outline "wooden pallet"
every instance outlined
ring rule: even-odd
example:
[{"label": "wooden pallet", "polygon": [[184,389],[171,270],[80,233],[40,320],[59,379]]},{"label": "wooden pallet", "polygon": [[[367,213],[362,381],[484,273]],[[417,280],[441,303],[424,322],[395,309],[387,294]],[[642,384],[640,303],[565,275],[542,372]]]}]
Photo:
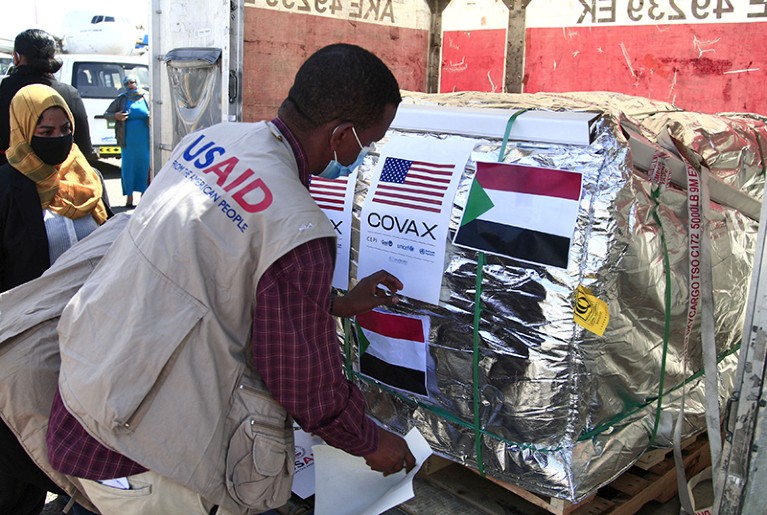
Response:
[{"label": "wooden pallet", "polygon": [[[652,449],[644,453],[634,465],[644,470],[649,470],[656,465],[666,460],[670,456],[672,456],[673,448],[659,448],[657,449]],[[693,436],[681,442],[681,448],[686,449],[696,441],[701,435]]]},{"label": "wooden pallet", "polygon": [[[587,506],[573,512],[574,515],[595,515],[605,513],[616,515],[630,515],[635,513],[643,506],[651,501],[657,501],[663,503],[670,501],[677,493],[676,469],[672,452],[667,452],[664,460],[650,467],[646,470],[635,466],[612,482],[598,491],[597,497],[609,503],[609,509],[605,511],[590,511]],[[711,465],[710,449],[707,437],[705,433],[691,441],[682,450],[684,466],[687,477],[691,477]]]},{"label": "wooden pallet", "polygon": [[[582,502],[575,504],[561,499],[539,495],[512,484],[491,478],[482,478],[474,470],[438,457],[431,457],[422,470],[420,480],[415,483],[416,497],[399,507],[402,512],[412,515],[430,515],[434,513],[434,502],[438,502],[443,508],[438,512],[485,515],[534,514],[575,515],[630,515],[635,513],[643,506],[652,501],[666,503],[677,494],[676,471],[671,449],[659,449],[639,466],[634,466],[626,472]],[[705,434],[685,441],[682,451],[686,472],[689,478],[710,465],[710,454],[708,442]]]}]

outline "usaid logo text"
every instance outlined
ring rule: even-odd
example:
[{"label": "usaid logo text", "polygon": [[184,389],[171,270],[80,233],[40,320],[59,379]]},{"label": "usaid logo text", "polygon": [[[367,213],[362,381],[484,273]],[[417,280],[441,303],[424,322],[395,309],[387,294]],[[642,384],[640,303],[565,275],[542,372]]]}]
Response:
[{"label": "usaid logo text", "polygon": [[307,467],[313,463],[314,459],[313,454],[308,453],[304,447],[296,446],[295,453],[295,458],[294,467],[296,472]]},{"label": "usaid logo text", "polygon": [[232,199],[240,208],[249,213],[255,213],[267,209],[273,201],[273,196],[263,179],[256,177],[254,171],[244,166],[239,166],[239,159],[234,156],[215,162],[217,158],[225,155],[226,151],[224,147],[218,145],[203,133],[185,149],[183,153],[184,159],[204,174],[215,176],[215,183],[225,192],[230,193]]}]

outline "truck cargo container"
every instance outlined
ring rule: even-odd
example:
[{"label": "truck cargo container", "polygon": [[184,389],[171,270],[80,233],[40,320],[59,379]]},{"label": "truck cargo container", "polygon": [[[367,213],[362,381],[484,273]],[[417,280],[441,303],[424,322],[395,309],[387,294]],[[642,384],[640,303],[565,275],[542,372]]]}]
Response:
[{"label": "truck cargo container", "polygon": [[[760,50],[767,42],[767,0],[657,0],[535,0],[522,2],[486,0],[454,0],[444,11],[440,91],[526,92],[613,91],[673,103],[687,110],[709,113],[729,111],[764,113],[767,109],[767,92],[762,86],[767,78],[767,55]],[[521,77],[507,77],[505,89],[503,78],[520,65],[519,46],[525,47]]]}]

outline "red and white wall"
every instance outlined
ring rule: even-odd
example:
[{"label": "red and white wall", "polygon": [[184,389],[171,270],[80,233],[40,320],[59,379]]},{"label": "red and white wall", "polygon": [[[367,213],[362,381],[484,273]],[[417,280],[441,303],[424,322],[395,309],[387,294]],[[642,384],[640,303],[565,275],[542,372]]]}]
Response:
[{"label": "red and white wall", "polygon": [[314,51],[328,44],[339,42],[358,44],[375,52],[392,70],[402,89],[424,91],[426,87],[430,16],[428,5],[422,0],[245,0],[243,111],[245,121],[268,119],[275,116],[279,104],[286,96],[298,68]]},{"label": "red and white wall", "polygon": [[[526,10],[525,76],[523,86],[525,92],[614,91],[670,102],[688,110],[706,112],[740,111],[767,114],[767,0],[532,0]],[[500,0],[454,0],[446,10],[443,19],[443,42],[441,91],[502,91],[508,13]]]},{"label": "red and white wall", "polygon": [[[526,10],[524,92],[613,91],[670,102],[690,111],[713,112],[734,111],[767,114],[767,0],[531,0]],[[430,16],[426,0],[246,0],[243,93],[243,109],[245,121],[273,117],[300,64],[316,49],[333,42],[352,42],[373,50],[392,68],[403,90],[426,91]],[[504,91],[508,11],[503,0],[453,0],[444,11],[440,91]]]},{"label": "red and white wall", "polygon": [[467,91],[502,92],[504,87],[506,40],[506,35],[508,20],[508,10],[501,0],[453,0],[444,11],[442,21],[443,35],[442,56],[440,80],[440,92]]}]

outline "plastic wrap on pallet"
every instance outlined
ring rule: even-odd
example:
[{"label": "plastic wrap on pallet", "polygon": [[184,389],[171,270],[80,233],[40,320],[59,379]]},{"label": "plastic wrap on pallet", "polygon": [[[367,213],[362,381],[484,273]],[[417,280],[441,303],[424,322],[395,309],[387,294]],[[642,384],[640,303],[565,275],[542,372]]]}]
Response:
[{"label": "plastic wrap on pallet", "polygon": [[767,150],[767,117],[752,113],[725,113],[714,115],[684,111],[668,103],[616,93],[600,92],[578,93],[495,94],[467,92],[453,94],[431,95],[416,93],[408,93],[405,103],[425,103],[457,107],[481,106],[490,108],[570,110],[587,111],[599,110],[616,117],[624,115],[635,121],[649,138],[655,140],[663,132],[668,131],[705,160],[713,175],[732,187],[740,190],[756,199],[761,200],[765,182],[765,170],[764,155]]},{"label": "plastic wrap on pallet", "polygon": [[[765,124],[756,119],[678,113],[674,106],[621,95],[598,94],[536,95],[407,95],[405,102],[465,106],[599,111],[603,114],[593,128],[593,143],[587,146],[563,145],[510,141],[505,162],[582,172],[583,187],[567,270],[488,255],[483,271],[476,385],[472,379],[474,371],[473,333],[478,253],[452,245],[478,161],[496,161],[502,140],[478,137],[454,198],[439,306],[404,298],[392,311],[430,317],[426,398],[396,392],[358,373],[358,348],[354,331],[347,332],[354,378],[365,394],[372,414],[380,423],[401,433],[416,425],[437,453],[528,490],[577,502],[630,467],[648,446],[670,446],[673,422],[680,407],[681,386],[686,383],[685,436],[705,429],[699,323],[693,328],[687,373],[683,365],[683,339],[687,317],[688,285],[687,192],[671,184],[654,199],[652,182],[635,166],[620,120],[626,116],[647,135],[661,133],[660,119],[668,116],[677,136],[703,154],[715,177],[719,163],[729,183],[760,199],[764,180],[764,156],[758,144]],[[743,321],[758,223],[732,207],[711,204],[710,218],[717,351],[720,356],[720,404],[731,391]],[[609,305],[610,322],[603,336],[597,336],[574,322],[574,293],[580,284]],[[362,165],[357,179],[353,217],[351,277],[356,277],[361,206],[371,184],[376,154]],[[670,323],[661,414],[656,426],[666,315]],[[391,131],[378,147],[384,149],[391,134],[400,133],[422,139],[425,146],[431,138],[448,139],[459,135]],[[664,252],[668,252],[671,304],[666,306]],[[752,123],[755,128],[737,132],[732,126]],[[641,125],[650,116],[652,128]]]}]

